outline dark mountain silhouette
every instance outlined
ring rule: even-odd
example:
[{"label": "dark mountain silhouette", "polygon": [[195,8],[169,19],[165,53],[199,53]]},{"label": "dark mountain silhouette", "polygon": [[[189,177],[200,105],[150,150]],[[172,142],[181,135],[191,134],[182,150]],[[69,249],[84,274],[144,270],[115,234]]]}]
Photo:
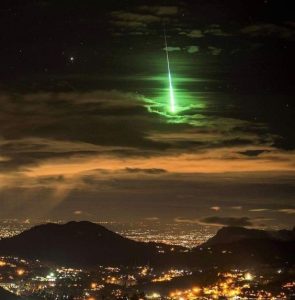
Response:
[{"label": "dark mountain silhouette", "polygon": [[216,235],[209,239],[203,246],[210,246],[215,245],[235,242],[245,240],[267,240],[286,241],[290,241],[295,240],[295,230],[287,230],[271,231],[267,231],[256,229],[249,229],[242,227],[223,227],[218,231]]},{"label": "dark mountain silhouette", "polygon": [[[0,240],[0,255],[15,255],[32,259],[39,259],[48,262],[53,262],[59,264],[79,266],[93,266],[99,264],[107,264],[111,265],[126,264],[137,264],[148,263],[158,258],[158,256],[164,256],[159,253],[160,248],[166,252],[170,252],[171,246],[162,244],[138,242],[125,238],[120,235],[113,232],[100,225],[85,221],[80,222],[70,222],[66,224],[55,224],[51,223],[34,227],[14,237]],[[182,247],[173,248],[177,251],[182,249]]]},{"label": "dark mountain silhouette", "polygon": [[295,264],[295,260],[294,256],[295,250],[295,230],[268,231],[238,227],[224,227],[218,231],[216,235],[200,246],[193,249],[193,255],[200,265],[204,267],[216,266],[235,267],[241,266],[248,267],[262,265],[275,265],[288,267]]},{"label": "dark mountain silhouette", "polygon": [[275,231],[269,232],[260,230],[248,229],[237,227],[228,227],[220,229],[215,236],[202,245],[195,248],[190,251],[182,247],[153,243],[137,242],[121,236],[100,225],[84,221],[82,222],[70,222],[66,224],[47,224],[34,227],[14,237],[0,240],[0,255],[12,255],[32,259],[38,259],[42,261],[62,265],[89,267],[94,267],[98,265],[131,265],[148,264],[156,266],[181,266],[209,268],[217,266],[252,266],[260,264],[281,264],[294,265],[295,242],[294,231]]},{"label": "dark mountain silhouette", "polygon": [[0,300],[25,300],[25,299],[11,293],[0,287]]}]

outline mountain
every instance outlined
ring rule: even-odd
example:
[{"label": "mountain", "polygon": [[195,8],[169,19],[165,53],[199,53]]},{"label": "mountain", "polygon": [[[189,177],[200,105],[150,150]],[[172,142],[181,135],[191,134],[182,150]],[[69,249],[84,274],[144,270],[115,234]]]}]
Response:
[{"label": "mountain", "polygon": [[22,298],[9,292],[4,289],[0,287],[0,300],[26,300]]},{"label": "mountain", "polygon": [[295,230],[267,231],[255,229],[250,229],[239,227],[224,227],[217,232],[216,235],[200,246],[197,247],[192,250],[192,255],[197,262],[198,260],[198,266],[207,267],[217,266],[222,267],[250,267],[262,265],[274,265],[290,267],[295,265],[295,259],[294,255],[295,251]]},{"label": "mountain", "polygon": [[166,267],[185,266],[195,268],[212,268],[218,266],[223,267],[256,266],[260,264],[277,265],[294,265],[295,241],[294,231],[266,231],[236,227],[228,227],[220,229],[215,236],[202,245],[189,250],[182,247],[155,243],[148,243],[133,241],[109,230],[100,225],[84,221],[82,222],[71,222],[64,224],[55,224],[51,223],[34,227],[16,236],[0,240],[0,255],[13,255],[30,259],[37,259],[41,261],[65,266],[82,267],[95,267],[99,265],[136,265],[149,264],[153,266]]},{"label": "mountain", "polygon": [[242,227],[223,227],[218,231],[216,235],[209,239],[203,246],[208,247],[206,246],[211,246],[221,244],[231,243],[239,241],[248,240],[269,240],[286,241],[290,241],[295,240],[295,229],[291,230],[267,231],[256,229],[249,229]]},{"label": "mountain", "polygon": [[[155,260],[160,260],[162,256],[159,250],[170,253],[171,246],[161,244],[137,242],[124,237],[111,231],[100,225],[85,221],[80,222],[71,222],[64,224],[56,224],[52,223],[36,226],[16,236],[0,240],[0,255],[15,255],[31,259],[37,259],[47,262],[53,262],[57,264],[76,266],[94,266],[99,264],[106,265],[131,264],[133,265],[138,264],[149,263]],[[174,247],[175,253],[183,247]]]}]

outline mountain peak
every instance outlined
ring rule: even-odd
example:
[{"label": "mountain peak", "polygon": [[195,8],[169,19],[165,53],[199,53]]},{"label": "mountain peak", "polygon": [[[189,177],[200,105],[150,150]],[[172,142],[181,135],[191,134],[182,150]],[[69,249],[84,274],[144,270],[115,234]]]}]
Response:
[{"label": "mountain peak", "polygon": [[229,227],[224,227],[219,230],[218,231],[215,236],[208,240],[204,245],[207,246],[211,246],[217,244],[223,244],[235,242],[243,240],[254,240],[258,239],[263,240],[269,239],[270,240],[295,240],[295,235],[294,231],[289,230],[273,231],[269,231],[258,229],[251,229],[243,227],[227,226]]},{"label": "mountain peak", "polygon": [[153,256],[158,253],[155,245],[133,241],[107,229],[101,225],[85,221],[73,221],[63,224],[50,223],[36,226],[18,235],[11,238],[4,239],[0,241],[0,254],[15,254],[23,257],[57,262],[66,265],[72,264],[73,265],[101,264],[128,263],[135,260],[146,261],[146,256]]}]

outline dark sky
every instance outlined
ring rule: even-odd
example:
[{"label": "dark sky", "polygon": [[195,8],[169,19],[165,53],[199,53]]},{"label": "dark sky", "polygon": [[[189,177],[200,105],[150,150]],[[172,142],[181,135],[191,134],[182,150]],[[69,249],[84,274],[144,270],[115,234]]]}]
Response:
[{"label": "dark sky", "polygon": [[[292,226],[295,212],[295,160],[294,57],[295,23],[292,1],[276,0],[234,1],[200,0],[168,1],[110,0],[94,1],[38,0],[14,1],[1,2],[0,11],[0,201],[0,218],[41,219],[138,220],[148,219],[212,225],[239,224],[249,226]],[[169,112],[169,90],[164,38],[164,25],[166,29],[176,105],[176,113]]]}]

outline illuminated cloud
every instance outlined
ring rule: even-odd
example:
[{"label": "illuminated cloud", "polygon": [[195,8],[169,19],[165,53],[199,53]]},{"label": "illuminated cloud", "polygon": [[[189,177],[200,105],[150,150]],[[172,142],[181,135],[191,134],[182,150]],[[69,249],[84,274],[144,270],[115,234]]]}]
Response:
[{"label": "illuminated cloud", "polygon": [[[16,101],[13,95],[2,95],[2,108],[0,113],[1,139],[0,181],[2,216],[9,214],[9,209],[22,205],[23,209],[18,214],[30,216],[36,211],[42,211],[43,215],[58,213],[58,209],[73,216],[73,212],[80,211],[84,213],[85,207],[100,200],[91,200],[94,194],[104,203],[109,200],[131,194],[144,206],[146,217],[152,216],[147,206],[155,207],[147,200],[146,208],[141,199],[157,199],[158,204],[171,208],[169,214],[175,216],[174,203],[182,195],[184,210],[194,202],[200,213],[208,213],[208,207],[221,208],[223,212],[229,207],[237,211],[245,206],[244,195],[261,202],[259,206],[264,208],[269,199],[278,199],[282,196],[271,188],[277,184],[288,187],[284,193],[285,201],[290,201],[290,191],[293,179],[294,151],[281,149],[274,146],[275,137],[269,133],[266,126],[237,118],[227,118],[217,111],[213,117],[206,106],[196,109],[192,106],[175,120],[165,115],[149,111],[148,106],[152,100],[137,94],[114,91],[105,91],[54,93],[35,93],[18,96],[18,100],[25,105],[15,105]],[[75,203],[78,191],[83,194],[83,199]],[[195,222],[199,223],[202,218],[198,215]],[[256,208],[248,205],[247,209]]]},{"label": "illuminated cloud", "polygon": [[149,221],[158,221],[161,219],[157,217],[147,217],[145,218],[144,219],[144,220]]},{"label": "illuminated cloud", "polygon": [[256,209],[251,209],[248,211],[253,212],[263,212],[271,210],[267,208],[254,208]]},{"label": "illuminated cloud", "polygon": [[287,208],[283,209],[279,209],[278,212],[282,212],[283,213],[292,215],[295,214],[295,208]]},{"label": "illuminated cloud", "polygon": [[187,52],[191,54],[195,53],[199,51],[199,47],[197,46],[192,45],[188,47],[187,48]]},{"label": "illuminated cloud", "polygon": [[202,31],[198,29],[194,29],[187,33],[180,33],[182,34],[188,36],[186,37],[195,38],[200,38],[204,37],[204,35]]},{"label": "illuminated cloud", "polygon": [[217,206],[214,206],[210,207],[211,210],[216,211],[220,211],[221,209],[221,207]]},{"label": "illuminated cloud", "polygon": [[[177,51],[181,51],[181,48],[179,47],[167,47],[167,51],[170,52]],[[166,47],[162,49],[164,50],[165,51],[166,51]]]}]

